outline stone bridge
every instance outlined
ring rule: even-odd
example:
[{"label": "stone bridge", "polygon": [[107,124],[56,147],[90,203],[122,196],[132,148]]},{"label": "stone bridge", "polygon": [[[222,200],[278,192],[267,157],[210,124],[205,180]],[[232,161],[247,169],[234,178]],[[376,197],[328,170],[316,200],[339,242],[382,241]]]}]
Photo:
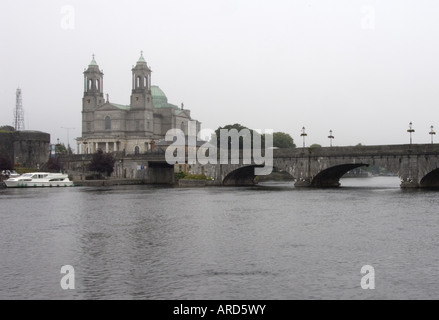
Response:
[{"label": "stone bridge", "polygon": [[[398,176],[401,180],[401,187],[423,188],[430,188],[439,187],[439,145],[427,144],[429,145],[393,145],[371,146],[345,147],[311,148],[283,149],[274,150],[274,157],[273,162],[274,168],[287,172],[296,179],[296,187],[312,187],[323,188],[340,186],[340,178],[348,172],[356,168],[367,166],[378,166],[384,168]],[[213,175],[225,185],[246,185],[253,184],[255,178],[254,171],[255,165],[221,165],[216,168]]]},{"label": "stone bridge", "polygon": [[[312,148],[281,149],[273,150],[273,167],[281,171],[287,172],[296,179],[296,187],[312,187],[323,188],[340,186],[340,178],[345,174],[353,169],[365,166],[378,166],[384,168],[398,176],[401,180],[401,187],[424,188],[439,188],[439,145],[430,144],[426,145],[393,145],[371,146]],[[175,176],[174,171],[178,171],[181,164],[174,166],[167,164],[164,151],[137,155],[116,155],[114,178],[141,179],[146,183],[158,184],[165,183],[170,184],[175,183]],[[258,166],[254,164],[210,164],[204,165],[197,164],[188,166],[191,173],[204,174],[213,178],[211,185],[224,185],[228,186],[251,185],[255,184],[254,168]],[[73,155],[64,157],[62,161],[68,171],[84,175],[84,168],[91,159],[91,155]]]}]

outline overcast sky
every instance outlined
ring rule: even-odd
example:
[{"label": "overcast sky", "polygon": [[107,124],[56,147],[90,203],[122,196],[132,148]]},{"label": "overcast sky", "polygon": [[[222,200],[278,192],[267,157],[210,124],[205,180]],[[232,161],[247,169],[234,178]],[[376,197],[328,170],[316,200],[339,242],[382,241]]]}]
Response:
[{"label": "overcast sky", "polygon": [[179,105],[183,102],[194,118],[202,122],[203,128],[215,128],[228,124],[239,123],[254,129],[270,129],[290,133],[300,146],[300,129],[305,126],[308,134],[307,143],[329,144],[328,135],[330,128],[334,131],[336,145],[373,144],[400,144],[409,142],[408,123],[412,120],[415,130],[414,143],[429,143],[430,126],[435,125],[439,131],[439,1],[435,0],[270,0],[179,0],[115,1],[111,0],[31,1],[3,1],[0,10],[0,125],[12,125],[16,87],[22,88],[26,129],[50,132],[53,141],[66,142],[69,131],[71,145],[77,147],[74,138],[81,136],[81,116],[83,89],[83,72],[90,62],[93,54],[104,73],[104,91],[114,103],[129,104],[131,91],[131,69],[138,59],[141,49],[153,73],[152,82],[163,90],[171,103]]}]

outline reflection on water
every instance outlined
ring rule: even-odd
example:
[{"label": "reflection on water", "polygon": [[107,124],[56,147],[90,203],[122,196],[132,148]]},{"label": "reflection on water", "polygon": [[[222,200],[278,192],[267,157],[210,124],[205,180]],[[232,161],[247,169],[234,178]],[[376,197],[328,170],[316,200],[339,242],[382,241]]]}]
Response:
[{"label": "reflection on water", "polygon": [[[342,188],[325,190],[295,189],[292,183],[268,182],[255,187],[189,189],[131,186],[104,188],[77,188],[57,190],[39,189],[0,189],[0,253],[0,299],[288,299],[401,299],[439,299],[438,212],[438,193],[430,191],[406,192],[400,189],[398,178],[382,178],[342,179]],[[375,266],[377,290],[365,291],[360,288],[361,268],[365,265]],[[76,276],[76,290],[64,292],[60,286],[62,265],[74,265]]]}]

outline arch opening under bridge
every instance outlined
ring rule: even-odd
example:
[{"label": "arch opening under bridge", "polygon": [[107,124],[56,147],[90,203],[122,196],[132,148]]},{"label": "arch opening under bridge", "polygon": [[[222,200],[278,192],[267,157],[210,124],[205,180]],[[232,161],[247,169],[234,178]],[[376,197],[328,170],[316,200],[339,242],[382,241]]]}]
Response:
[{"label": "arch opening under bridge", "polygon": [[250,165],[249,166],[245,166],[234,170],[227,174],[223,181],[223,185],[226,186],[244,186],[255,185],[256,183],[255,179],[256,177],[255,172],[255,168],[257,167],[261,167],[263,166]]},{"label": "arch opening under bridge", "polygon": [[[248,186],[258,184],[257,178],[262,176],[255,175],[255,168],[260,168],[265,167],[262,165],[250,165],[242,167],[233,170],[227,174],[223,181],[223,185],[228,186]],[[288,174],[291,178],[291,180],[296,180],[287,170],[283,170],[275,166],[273,168],[273,172],[284,173]]]},{"label": "arch opening under bridge", "polygon": [[421,179],[420,183],[420,187],[425,188],[439,188],[439,168],[430,172]]},{"label": "arch opening under bridge", "polygon": [[[341,186],[340,179],[348,172],[357,168],[364,167],[368,167],[368,164],[361,163],[359,164],[346,164],[334,166],[326,169],[320,172],[311,180],[310,185],[311,187],[322,188],[332,188]],[[297,185],[300,186],[300,183]]]}]

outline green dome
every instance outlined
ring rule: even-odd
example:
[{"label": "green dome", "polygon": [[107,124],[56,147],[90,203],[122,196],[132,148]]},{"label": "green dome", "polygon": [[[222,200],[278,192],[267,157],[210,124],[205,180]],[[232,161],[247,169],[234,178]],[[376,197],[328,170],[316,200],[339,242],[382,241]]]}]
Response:
[{"label": "green dome", "polygon": [[143,56],[143,51],[141,51],[141,55],[137,63],[146,63],[146,61]]},{"label": "green dome", "polygon": [[168,101],[166,96],[164,92],[157,86],[151,86],[151,94],[153,98],[154,99],[158,101],[162,101],[166,103]]},{"label": "green dome", "polygon": [[170,107],[174,109],[180,109],[176,106],[168,103],[168,100],[164,92],[157,86],[151,86],[151,92],[153,103],[154,108],[165,108]]},{"label": "green dome", "polygon": [[92,60],[89,65],[90,66],[98,66],[95,60],[95,56],[93,53],[93,57]]}]

